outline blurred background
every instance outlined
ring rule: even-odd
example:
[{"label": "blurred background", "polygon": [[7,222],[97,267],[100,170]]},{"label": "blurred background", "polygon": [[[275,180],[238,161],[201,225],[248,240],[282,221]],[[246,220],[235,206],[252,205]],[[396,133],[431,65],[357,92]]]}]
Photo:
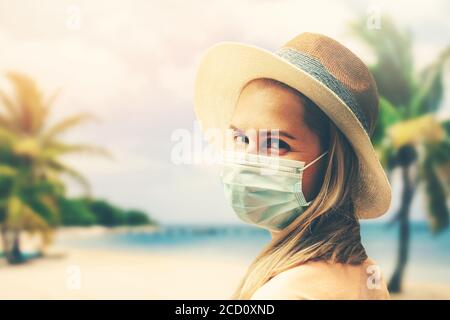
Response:
[{"label": "blurred background", "polygon": [[193,91],[196,68],[203,52],[218,41],[238,41],[274,50],[299,33],[306,31],[323,33],[336,39],[351,49],[369,65],[377,81],[381,98],[380,118],[373,140],[393,187],[393,203],[384,218],[362,223],[362,239],[369,254],[380,266],[395,299],[450,299],[450,234],[449,227],[450,163],[450,102],[449,91],[450,25],[448,0],[428,0],[425,7],[406,1],[234,1],[63,1],[59,0],[19,1],[0,0],[0,224],[1,228],[0,263],[0,299],[25,298],[96,299],[123,298],[166,299],[229,298],[250,262],[270,239],[269,233],[242,223],[226,204],[217,170],[214,166],[173,161],[179,132],[195,135],[197,128],[193,111]]}]

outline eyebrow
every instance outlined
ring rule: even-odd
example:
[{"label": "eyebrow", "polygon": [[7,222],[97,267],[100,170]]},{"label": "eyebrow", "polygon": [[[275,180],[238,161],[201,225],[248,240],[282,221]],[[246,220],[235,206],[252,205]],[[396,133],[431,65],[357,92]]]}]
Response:
[{"label": "eyebrow", "polygon": [[[278,133],[278,134],[280,137],[284,137],[288,138],[292,140],[296,140],[296,138],[290,134],[284,131],[279,130]],[[242,133],[245,132],[245,131],[241,129],[234,126],[235,125],[230,125],[229,128],[240,132]],[[271,130],[268,131],[268,136],[271,136]]]}]

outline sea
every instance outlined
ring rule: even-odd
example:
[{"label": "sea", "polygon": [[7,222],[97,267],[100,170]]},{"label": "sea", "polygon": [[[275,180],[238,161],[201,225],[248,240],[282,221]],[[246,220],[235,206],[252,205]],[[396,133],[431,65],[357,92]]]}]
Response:
[{"label": "sea", "polygon": [[[270,240],[270,234],[265,230],[244,224],[234,225],[203,225],[181,224],[170,224],[162,226],[158,231],[132,231],[103,234],[81,238],[61,240],[62,244],[78,247],[117,250],[137,251],[143,253],[152,253],[156,252],[204,255],[212,257],[246,259],[249,263]],[[450,284],[450,229],[434,235],[425,221],[413,221],[411,225],[411,236],[409,256],[405,275],[411,282],[423,282],[445,284]],[[382,222],[361,222],[361,235],[363,244],[368,254],[380,267],[385,277],[388,278],[394,269],[397,257],[398,243],[398,226]]]}]

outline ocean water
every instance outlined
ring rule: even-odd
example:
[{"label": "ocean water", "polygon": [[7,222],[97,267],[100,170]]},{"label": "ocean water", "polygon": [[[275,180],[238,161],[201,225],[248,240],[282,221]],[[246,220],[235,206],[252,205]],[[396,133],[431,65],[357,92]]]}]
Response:
[{"label": "ocean water", "polygon": [[[204,255],[246,259],[250,262],[270,239],[270,234],[265,230],[241,224],[243,225],[167,225],[157,232],[139,232],[133,231],[121,233],[111,233],[80,239],[65,240],[62,242],[73,246],[122,250],[134,250],[142,252],[180,252]],[[406,275],[409,280],[416,282],[425,282],[450,283],[450,229],[433,236],[425,222],[411,222],[411,231],[410,254]],[[361,226],[361,234],[363,243],[370,257],[376,261],[387,278],[391,275],[395,264],[398,245],[398,226],[389,226],[384,223],[363,222]]]}]

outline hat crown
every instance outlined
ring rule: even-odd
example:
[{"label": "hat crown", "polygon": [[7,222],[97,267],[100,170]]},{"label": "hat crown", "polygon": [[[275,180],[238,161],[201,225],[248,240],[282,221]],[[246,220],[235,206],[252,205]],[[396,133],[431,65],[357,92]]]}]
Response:
[{"label": "hat crown", "polygon": [[379,101],[376,83],[371,73],[365,64],[351,51],[346,47],[337,41],[322,34],[310,33],[301,33],[289,41],[278,50],[288,49],[292,49],[313,59],[322,65],[325,70],[341,84],[344,88],[350,92],[356,101],[356,108],[359,110],[353,110],[357,115],[362,113],[361,118],[365,119],[366,124],[363,125],[370,136],[373,133],[374,125],[378,116],[379,108]]}]

